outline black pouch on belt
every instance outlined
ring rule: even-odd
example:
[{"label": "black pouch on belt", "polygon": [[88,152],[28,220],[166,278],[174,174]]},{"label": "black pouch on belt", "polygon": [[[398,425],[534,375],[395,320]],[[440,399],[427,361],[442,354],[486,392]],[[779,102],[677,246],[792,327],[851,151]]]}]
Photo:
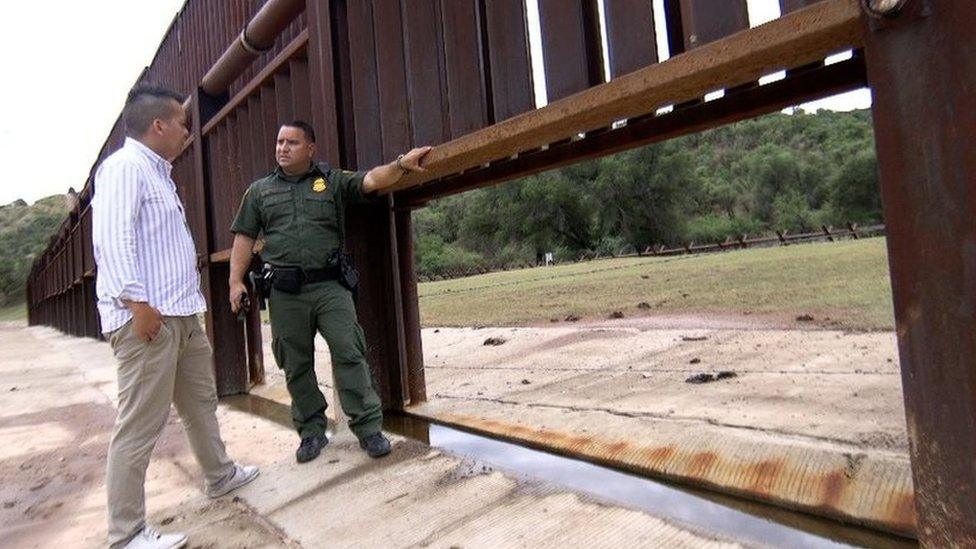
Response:
[{"label": "black pouch on belt", "polygon": [[274,273],[272,277],[272,286],[276,289],[283,292],[293,294],[301,293],[301,289],[305,282],[305,275],[301,268],[294,267],[274,267]]}]

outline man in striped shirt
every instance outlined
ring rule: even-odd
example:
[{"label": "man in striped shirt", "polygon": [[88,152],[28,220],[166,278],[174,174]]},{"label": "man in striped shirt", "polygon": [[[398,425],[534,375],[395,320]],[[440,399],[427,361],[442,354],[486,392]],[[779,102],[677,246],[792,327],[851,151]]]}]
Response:
[{"label": "man in striped shirt", "polygon": [[205,474],[207,495],[217,498],[255,479],[258,467],[237,465],[227,457],[215,414],[217,402],[210,344],[196,317],[206,308],[196,264],[196,251],[171,174],[171,161],[181,153],[188,134],[181,96],[169,90],[139,85],[130,92],[123,114],[127,137],[122,148],[103,161],[95,176],[95,193],[92,201],[94,254],[97,266],[96,288],[102,328],[118,361],[118,414],[108,452],[106,484],[108,498],[109,540],[110,547],[145,548],[172,548],[185,546],[188,538],[180,534],[163,535],[145,523],[145,475],[153,448],[175,403],[193,453]]}]

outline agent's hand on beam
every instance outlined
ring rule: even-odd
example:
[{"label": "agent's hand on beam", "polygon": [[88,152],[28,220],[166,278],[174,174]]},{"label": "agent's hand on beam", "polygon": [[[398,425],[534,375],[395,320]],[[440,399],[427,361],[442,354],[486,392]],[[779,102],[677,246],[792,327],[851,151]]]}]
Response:
[{"label": "agent's hand on beam", "polygon": [[432,146],[424,146],[422,147],[415,148],[400,156],[397,161],[397,165],[401,170],[411,172],[423,172],[427,170],[421,166],[422,159],[432,150]]},{"label": "agent's hand on beam", "polygon": [[394,185],[405,174],[411,172],[423,172],[427,170],[421,165],[424,157],[431,151],[432,146],[423,146],[411,150],[407,153],[400,156],[394,161],[374,168],[367,173],[364,179],[363,186],[364,193],[369,193],[381,190]]}]

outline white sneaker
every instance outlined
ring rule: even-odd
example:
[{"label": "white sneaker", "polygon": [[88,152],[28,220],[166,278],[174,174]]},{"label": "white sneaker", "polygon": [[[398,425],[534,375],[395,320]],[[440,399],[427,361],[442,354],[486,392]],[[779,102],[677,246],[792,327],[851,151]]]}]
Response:
[{"label": "white sneaker", "polygon": [[233,474],[215,486],[208,486],[206,489],[207,496],[211,498],[218,498],[249,483],[259,475],[260,470],[257,466],[249,465],[243,466],[235,463]]},{"label": "white sneaker", "polygon": [[125,549],[176,549],[184,547],[187,542],[187,537],[183,534],[162,534],[154,528],[147,525],[131,540],[125,545]]}]

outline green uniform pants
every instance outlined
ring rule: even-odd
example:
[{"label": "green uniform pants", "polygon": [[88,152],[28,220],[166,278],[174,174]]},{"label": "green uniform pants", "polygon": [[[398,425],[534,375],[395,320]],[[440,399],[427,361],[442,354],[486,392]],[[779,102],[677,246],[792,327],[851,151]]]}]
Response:
[{"label": "green uniform pants", "polygon": [[272,289],[269,301],[269,309],[272,332],[272,350],[278,366],[285,371],[288,390],[292,399],[291,411],[294,425],[302,438],[324,433],[326,426],[325,410],[327,403],[318,386],[314,366],[314,335],[321,332],[328,345],[336,384],[342,409],[349,419],[349,428],[360,438],[380,431],[382,426],[382,409],[365,356],[366,350],[364,333],[357,320],[351,293],[335,280],[305,285],[300,294],[291,294]]}]

